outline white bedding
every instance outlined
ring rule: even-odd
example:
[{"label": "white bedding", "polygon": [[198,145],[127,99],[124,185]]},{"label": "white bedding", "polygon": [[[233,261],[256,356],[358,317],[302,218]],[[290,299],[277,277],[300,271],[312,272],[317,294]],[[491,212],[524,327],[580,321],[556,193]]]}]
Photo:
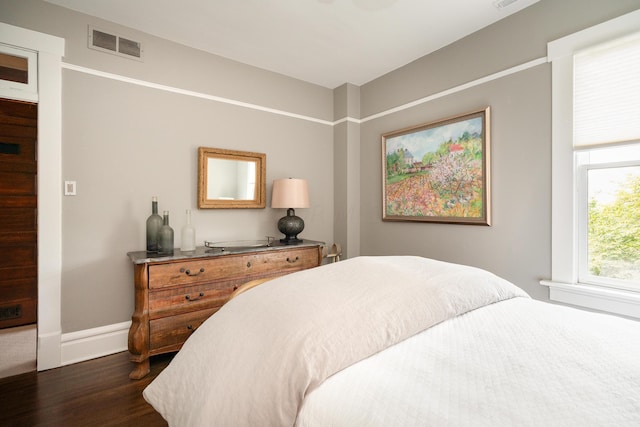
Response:
[{"label": "white bedding", "polygon": [[640,325],[636,322],[521,298],[516,298],[476,310],[435,326],[332,376],[305,399],[296,426],[303,427],[404,426],[545,426],[597,426],[640,427]]},{"label": "white bedding", "polygon": [[144,398],[173,426],[293,426],[303,399],[332,374],[438,323],[483,306],[514,297],[528,297],[519,288],[483,270],[416,257],[359,257],[274,279],[235,298],[199,327],[170,364],[144,391]]},{"label": "white bedding", "polygon": [[307,427],[356,426],[495,426],[640,425],[640,327],[636,322],[578,311],[531,300],[519,288],[483,270],[415,257],[360,257],[274,279],[233,299],[194,333],[168,367],[144,390],[145,399],[173,426],[290,426]]}]

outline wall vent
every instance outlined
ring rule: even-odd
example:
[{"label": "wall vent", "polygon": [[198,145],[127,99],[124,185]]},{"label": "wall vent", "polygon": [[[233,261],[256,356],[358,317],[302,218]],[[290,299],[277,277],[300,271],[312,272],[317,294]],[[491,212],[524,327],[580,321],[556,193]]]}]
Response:
[{"label": "wall vent", "polygon": [[493,2],[493,4],[496,9],[501,9],[506,7],[518,1],[519,0],[498,0]]},{"label": "wall vent", "polygon": [[142,43],[130,39],[122,36],[89,26],[88,35],[88,47],[92,49],[97,50],[140,61],[143,61],[143,52]]}]

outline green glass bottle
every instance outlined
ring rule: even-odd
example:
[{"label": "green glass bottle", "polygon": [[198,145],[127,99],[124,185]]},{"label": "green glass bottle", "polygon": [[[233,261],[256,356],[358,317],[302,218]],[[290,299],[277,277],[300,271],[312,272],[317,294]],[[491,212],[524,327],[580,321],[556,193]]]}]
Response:
[{"label": "green glass bottle", "polygon": [[163,221],[162,217],[158,213],[158,200],[155,195],[152,199],[152,214],[147,218],[146,223],[146,248],[147,252],[152,253],[158,253],[158,237],[160,229],[163,225]]},{"label": "green glass bottle", "polygon": [[158,238],[158,251],[159,255],[172,255],[174,250],[174,233],[173,229],[169,225],[169,211],[163,211],[163,224],[159,231]]}]

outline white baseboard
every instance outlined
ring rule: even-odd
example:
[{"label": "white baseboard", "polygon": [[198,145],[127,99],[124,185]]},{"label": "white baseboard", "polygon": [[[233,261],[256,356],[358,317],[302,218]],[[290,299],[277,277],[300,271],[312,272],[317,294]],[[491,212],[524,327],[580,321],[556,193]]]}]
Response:
[{"label": "white baseboard", "polygon": [[67,365],[89,360],[124,351],[128,349],[128,334],[131,323],[131,321],[119,323],[85,330],[62,334],[61,341],[61,365]]}]

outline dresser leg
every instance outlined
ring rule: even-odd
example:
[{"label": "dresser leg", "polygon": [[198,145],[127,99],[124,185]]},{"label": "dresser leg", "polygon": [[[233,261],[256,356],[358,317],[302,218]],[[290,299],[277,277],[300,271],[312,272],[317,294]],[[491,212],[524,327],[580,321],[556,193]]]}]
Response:
[{"label": "dresser leg", "polygon": [[134,370],[129,374],[129,379],[140,379],[146,376],[150,371],[150,362],[148,358],[140,362],[134,362],[135,366]]}]

